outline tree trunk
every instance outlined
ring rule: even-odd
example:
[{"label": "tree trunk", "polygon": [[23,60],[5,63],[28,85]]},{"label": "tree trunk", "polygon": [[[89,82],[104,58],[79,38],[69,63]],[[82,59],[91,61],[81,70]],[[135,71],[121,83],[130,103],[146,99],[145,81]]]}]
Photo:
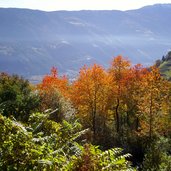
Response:
[{"label": "tree trunk", "polygon": [[150,111],[149,116],[150,114],[149,125],[149,137],[151,142],[152,136],[152,128],[153,130],[152,125],[153,120],[152,115],[152,109],[153,103],[152,98],[152,94],[151,92],[150,101]]},{"label": "tree trunk", "polygon": [[118,109],[119,111],[119,102],[120,104],[119,99],[117,99],[117,104],[115,108],[116,122],[116,128],[117,134],[119,132],[120,128],[119,114]]}]

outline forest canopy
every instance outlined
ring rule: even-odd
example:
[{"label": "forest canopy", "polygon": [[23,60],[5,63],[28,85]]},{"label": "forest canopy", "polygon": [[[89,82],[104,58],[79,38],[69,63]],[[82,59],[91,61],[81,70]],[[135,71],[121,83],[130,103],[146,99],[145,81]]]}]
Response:
[{"label": "forest canopy", "polygon": [[16,75],[9,75],[5,73],[0,73],[0,170],[42,170],[89,171],[107,170],[105,171],[144,170],[167,171],[171,170],[171,153],[170,149],[171,135],[171,83],[162,77],[160,73],[159,68],[155,65],[145,69],[141,64],[134,65],[127,59],[121,56],[113,57],[110,67],[106,69],[97,64],[82,67],[74,81],[70,82],[66,76],[59,76],[57,69],[52,67],[50,74],[44,76],[41,82],[37,85],[31,85],[28,81],[21,77]]}]

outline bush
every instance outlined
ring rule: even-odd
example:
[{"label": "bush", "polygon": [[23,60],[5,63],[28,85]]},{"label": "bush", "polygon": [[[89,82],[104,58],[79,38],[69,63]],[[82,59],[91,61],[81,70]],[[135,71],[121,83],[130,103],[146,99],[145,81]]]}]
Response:
[{"label": "bush", "polygon": [[152,143],[146,150],[147,150],[147,153],[145,155],[143,165],[143,171],[170,171],[171,169],[171,156],[168,151],[169,148],[170,150],[170,143],[168,139],[163,137],[160,137],[160,138]]},{"label": "bush", "polygon": [[11,116],[15,117],[18,120],[27,121],[30,113],[36,110],[39,104],[39,98],[36,93],[33,92],[31,87],[28,81],[23,79],[23,78],[16,75],[11,76],[4,73],[1,73],[0,76],[0,111],[3,115],[8,117]]}]

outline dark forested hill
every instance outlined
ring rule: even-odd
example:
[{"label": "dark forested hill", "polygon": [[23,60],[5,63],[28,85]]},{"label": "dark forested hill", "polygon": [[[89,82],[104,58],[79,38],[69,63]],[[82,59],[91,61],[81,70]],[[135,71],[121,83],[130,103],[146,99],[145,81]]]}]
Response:
[{"label": "dark forested hill", "polygon": [[157,4],[159,5],[148,6],[137,10],[121,11],[64,11],[48,12],[24,9],[12,9],[0,8],[0,71],[15,73],[28,77],[42,75],[49,71],[50,67],[55,66],[58,68],[60,73],[73,74],[84,64],[88,64],[96,62],[104,65],[104,66],[108,65],[108,61],[114,56],[121,54],[124,56],[128,56],[134,63],[150,64],[167,52],[171,46],[171,4],[163,5]]}]

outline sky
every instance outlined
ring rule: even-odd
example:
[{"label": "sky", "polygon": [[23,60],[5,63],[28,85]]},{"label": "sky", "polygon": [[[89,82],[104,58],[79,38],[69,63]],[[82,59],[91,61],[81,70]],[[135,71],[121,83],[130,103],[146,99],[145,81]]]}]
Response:
[{"label": "sky", "polygon": [[66,10],[124,10],[137,9],[147,5],[152,5],[158,3],[171,3],[171,0],[0,0],[0,7],[9,7],[22,8],[37,9],[47,11]]}]

